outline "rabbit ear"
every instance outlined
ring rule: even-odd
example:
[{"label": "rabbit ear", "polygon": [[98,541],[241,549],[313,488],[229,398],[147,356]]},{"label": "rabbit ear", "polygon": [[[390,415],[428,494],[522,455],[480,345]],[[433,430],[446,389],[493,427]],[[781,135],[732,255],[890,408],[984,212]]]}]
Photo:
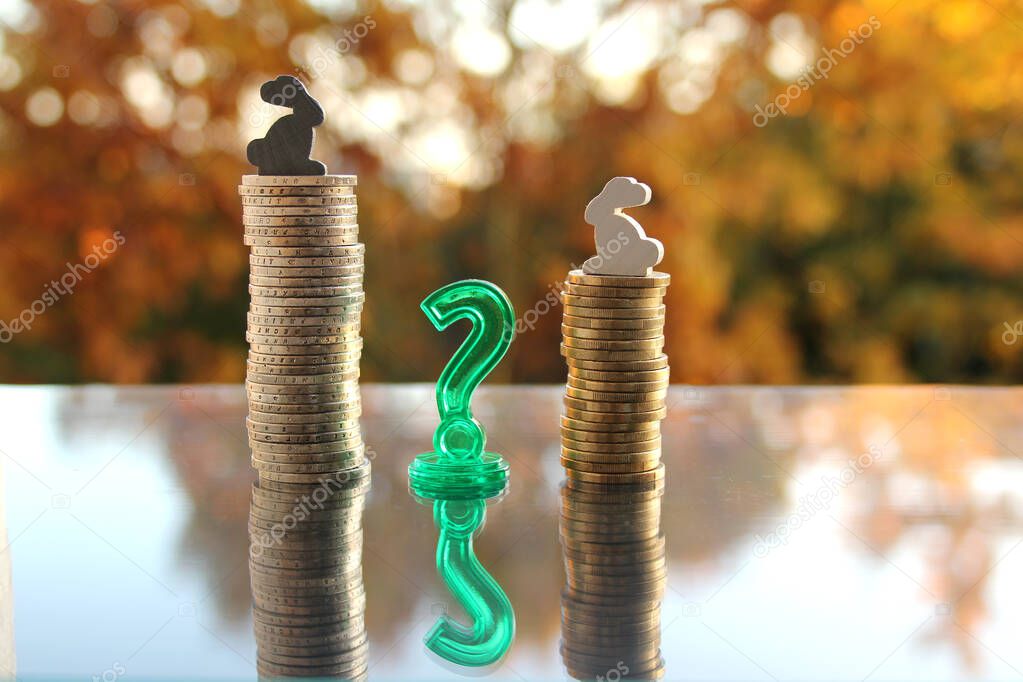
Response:
[{"label": "rabbit ear", "polygon": [[641,182],[636,182],[637,186],[641,189],[643,194],[643,198],[641,202],[635,205],[640,206],[645,205],[651,201],[652,195],[652,191],[650,187],[646,184]]}]

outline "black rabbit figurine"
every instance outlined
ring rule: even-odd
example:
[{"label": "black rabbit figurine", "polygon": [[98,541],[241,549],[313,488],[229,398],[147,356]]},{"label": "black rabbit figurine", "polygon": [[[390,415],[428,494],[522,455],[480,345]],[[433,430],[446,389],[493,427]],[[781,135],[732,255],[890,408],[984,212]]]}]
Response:
[{"label": "black rabbit figurine", "polygon": [[324,121],[324,110],[309,94],[302,82],[293,76],[282,75],[261,85],[260,94],[264,102],[290,108],[294,112],[275,121],[263,138],[252,140],[247,147],[247,159],[258,168],[259,175],[326,175],[326,167],[323,163],[310,159],[314,136],[313,128]]}]

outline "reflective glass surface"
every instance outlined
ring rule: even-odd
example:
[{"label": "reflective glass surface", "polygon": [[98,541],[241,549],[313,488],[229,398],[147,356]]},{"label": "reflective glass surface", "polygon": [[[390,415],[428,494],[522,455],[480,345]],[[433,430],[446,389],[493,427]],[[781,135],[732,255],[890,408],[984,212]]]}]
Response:
[{"label": "reflective glass surface", "polygon": [[[660,526],[667,565],[659,621],[602,657],[619,655],[624,667],[659,648],[665,679],[998,679],[1019,677],[1023,668],[1021,590],[1014,582],[1023,570],[1023,392],[1013,389],[935,388],[676,388],[671,389],[663,428],[664,496],[620,510]],[[0,667],[24,677],[255,679],[256,675],[247,532],[254,475],[248,464],[243,387],[7,388],[0,390],[3,551],[0,555]],[[485,528],[475,543],[480,561],[505,590],[516,611],[516,634],[508,656],[488,672],[498,679],[568,679],[562,640],[580,650],[610,617],[657,594],[657,530],[646,553],[636,551],[637,593],[607,604],[583,604],[561,622],[565,579],[586,555],[586,524],[558,524],[566,499],[557,438],[562,387],[483,387],[474,399],[474,413],[487,429],[488,446],[511,463],[511,491],[487,510]],[[429,449],[437,418],[433,386],[363,386],[363,431],[373,454],[371,484],[362,512],[366,650],[364,675],[371,679],[449,679],[459,671],[428,653],[421,640],[442,613],[461,618],[435,571],[436,530],[431,511],[407,493],[407,466],[415,455]],[[577,660],[568,669],[613,680],[621,669],[579,671]],[[575,506],[593,512],[593,499]]]}]

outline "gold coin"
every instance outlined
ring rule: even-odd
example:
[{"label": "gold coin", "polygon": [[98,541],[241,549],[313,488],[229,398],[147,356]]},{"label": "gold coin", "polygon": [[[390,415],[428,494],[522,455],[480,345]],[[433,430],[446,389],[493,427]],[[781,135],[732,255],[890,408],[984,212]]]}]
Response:
[{"label": "gold coin", "polygon": [[359,232],[359,226],[354,222],[350,224],[324,225],[290,225],[260,226],[244,226],[243,231],[243,237],[282,237],[295,238],[300,237],[321,239],[329,237],[357,237]]},{"label": "gold coin", "polygon": [[670,275],[654,271],[648,276],[633,276],[589,274],[580,269],[576,269],[569,272],[566,279],[567,283],[591,286],[624,287],[657,287],[666,288],[670,283]]},{"label": "gold coin", "polygon": [[255,175],[249,174],[242,177],[242,187],[263,186],[317,187],[326,186],[355,186],[357,182],[357,175],[325,175],[303,176],[295,175],[291,176],[279,175]]},{"label": "gold coin", "polygon": [[316,396],[324,394],[338,394],[351,397],[357,400],[359,395],[359,382],[354,380],[341,383],[318,383],[310,385],[305,385],[270,383],[258,383],[247,377],[246,382],[246,388],[254,392],[268,395],[287,396],[295,395],[302,396]]},{"label": "gold coin", "polygon": [[576,330],[587,329],[595,331],[608,331],[621,332],[645,330],[662,330],[664,325],[664,316],[660,315],[647,318],[609,318],[585,317],[565,314],[563,318],[563,329],[567,327]]},{"label": "gold coin", "polygon": [[622,351],[626,352],[655,350],[660,351],[663,347],[665,340],[663,336],[659,335],[653,338],[645,339],[612,340],[575,338],[567,336],[563,337],[563,345],[568,348],[575,348],[587,350],[614,351]]},{"label": "gold coin", "polygon": [[632,306],[615,308],[616,307],[590,306],[576,306],[566,300],[563,309],[564,315],[578,317],[600,319],[641,319],[664,318],[665,312],[665,306],[661,304],[650,307],[636,307]]},{"label": "gold coin", "polygon": [[248,246],[278,247],[321,246],[335,246],[354,245],[358,243],[358,237],[355,233],[348,235],[326,236],[263,237],[247,235],[243,236],[243,243]]},{"label": "gold coin", "polygon": [[[659,461],[661,454],[661,444],[659,440],[624,444],[609,444],[620,446],[615,450],[601,450],[591,447],[597,444],[583,442],[581,448],[576,449],[571,442],[561,441],[561,456],[583,462],[625,463],[631,460],[637,461],[651,459]],[[633,446],[630,450],[628,446]]]},{"label": "gold coin", "polygon": [[[350,432],[350,439],[355,443],[361,442],[359,416],[350,406],[340,409],[331,405],[318,405],[318,411],[301,414],[276,414],[258,411],[250,406],[247,419],[255,424],[259,424],[265,427],[278,427],[288,425],[302,425],[331,424],[334,431]],[[294,424],[285,420],[297,418],[299,417],[319,420]]]},{"label": "gold coin", "polygon": [[[621,647],[628,647],[630,659],[642,661],[650,661],[658,657],[660,644],[658,636],[651,641],[650,635],[640,635],[637,639],[630,641],[623,638],[615,644],[615,648],[609,649],[607,644],[588,641],[573,642],[573,648],[567,652],[569,656],[589,656],[598,659],[609,657],[617,662],[611,663],[610,668],[605,668],[604,672],[615,667],[619,663],[626,665],[621,656]],[[632,668],[629,664],[629,679],[647,679],[645,678],[636,678]],[[616,582],[610,584],[616,587]],[[653,591],[651,587],[647,592]]]},{"label": "gold coin", "polygon": [[342,317],[359,314],[362,310],[362,304],[346,305],[312,306],[295,306],[250,304],[249,314],[256,317],[281,317],[310,318],[330,316],[337,316]]},{"label": "gold coin", "polygon": [[334,335],[342,335],[352,339],[359,338],[359,325],[350,323],[321,325],[317,326],[309,325],[256,325],[249,323],[246,330],[252,334],[276,337],[300,337]]},{"label": "gold coin", "polygon": [[[596,542],[613,542],[612,538],[626,542],[633,542],[656,537],[660,531],[660,518],[656,516],[645,518],[630,519],[624,518],[619,519],[600,517],[590,520],[577,520],[563,516],[558,520],[559,535],[577,539],[590,538]],[[641,475],[637,473],[596,473],[566,468],[566,473],[570,475]]]},{"label": "gold coin", "polygon": [[248,354],[248,360],[253,363],[270,366],[280,366],[284,367],[298,365],[307,366],[311,369],[316,366],[334,370],[338,366],[355,370],[358,369],[359,354],[352,353],[338,354],[282,355],[277,352],[266,353],[254,351],[251,347]]},{"label": "gold coin", "polygon": [[[660,507],[642,508],[625,508],[617,509],[605,507],[591,510],[570,509],[561,511],[560,522],[570,524],[590,523],[606,525],[608,528],[615,529],[621,526],[628,527],[647,527],[658,524],[660,519]],[[601,570],[593,570],[592,573],[619,575],[629,573],[625,570],[605,568]],[[566,561],[571,566],[587,565],[584,562]]]},{"label": "gold coin", "polygon": [[637,423],[653,422],[662,419],[666,416],[666,409],[663,405],[658,408],[650,411],[620,412],[616,413],[581,409],[566,406],[565,410],[568,417],[590,422]]},{"label": "gold coin", "polygon": [[301,658],[270,656],[264,658],[261,654],[257,662],[257,676],[261,679],[277,679],[295,677],[303,677],[329,679],[341,678],[353,682],[366,682],[368,666],[368,646],[362,645],[340,663],[330,658]]},{"label": "gold coin", "polygon": [[247,418],[255,423],[267,425],[288,425],[332,423],[336,430],[344,430],[342,423],[354,422],[355,427],[359,426],[357,420],[353,420],[348,409],[299,414],[280,414],[257,412],[250,412]]},{"label": "gold coin", "polygon": [[622,554],[591,552],[579,552],[566,548],[562,549],[564,561],[586,562],[589,566],[623,566],[627,567],[636,564],[642,564],[654,562],[665,563],[666,557],[663,545],[656,542],[644,542],[645,549],[641,550],[637,548]]},{"label": "gold coin", "polygon": [[568,356],[567,361],[570,373],[577,376],[579,370],[591,370],[605,373],[622,372],[639,373],[666,369],[668,365],[668,359],[666,355],[662,354],[652,358],[640,360],[619,360],[613,359],[595,360],[578,357],[578,353],[583,351],[576,351],[576,354]]},{"label": "gold coin", "polygon": [[646,413],[665,408],[663,399],[657,399],[640,402],[604,402],[575,398],[567,394],[563,399],[563,404],[569,408],[603,414]]},{"label": "gold coin", "polygon": [[[627,522],[611,523],[605,519],[598,522],[574,521],[562,517],[559,521],[559,536],[586,539],[598,543],[634,542],[654,537],[659,533],[659,522],[656,518],[645,522],[633,524]],[[631,476],[642,475],[635,473],[597,473],[566,469],[566,475],[599,476]],[[607,589],[588,589],[589,594],[615,595],[615,590]],[[582,586],[572,580],[573,576],[568,573],[569,585],[579,592]],[[633,594],[643,594],[643,586],[636,584],[633,588]],[[610,585],[615,581],[607,581]]]},{"label": "gold coin", "polygon": [[363,291],[362,275],[352,276],[324,277],[269,277],[250,275],[249,280],[250,287],[289,288],[303,289],[308,288],[340,288],[350,291]]},{"label": "gold coin", "polygon": [[[328,423],[333,424],[335,431],[348,433],[347,440],[357,445],[361,438],[358,425],[361,414],[361,403],[308,403],[297,405],[309,409],[300,416],[318,415]],[[261,412],[262,409],[272,409],[278,405],[267,406],[262,403],[248,402],[248,418],[256,423],[263,424],[269,419],[296,415],[290,413],[279,415],[275,415],[269,412]],[[267,433],[263,431],[251,431],[249,434],[250,444],[282,443],[280,439],[266,438]],[[277,396],[286,399],[290,396]],[[291,405],[282,405],[287,408]]]},{"label": "gold coin", "polygon": [[322,473],[336,471],[346,468],[354,462],[362,462],[362,454],[347,457],[343,456],[339,457],[334,461],[296,463],[288,462],[267,462],[253,459],[252,463],[254,468],[261,473],[272,474],[284,473],[297,474]]},{"label": "gold coin", "polygon": [[574,361],[593,361],[607,364],[621,362],[650,361],[656,360],[662,356],[662,344],[645,350],[601,350],[570,347],[564,344],[560,345],[561,354],[567,358],[569,365],[575,365]]},{"label": "gold coin", "polygon": [[[248,402],[256,411],[306,413],[318,411],[338,411],[358,407],[360,403],[360,387],[357,380],[348,380],[342,383],[305,385],[254,383],[247,378],[246,385]],[[312,407],[313,404],[323,405],[319,410]],[[302,406],[308,409],[297,409]],[[295,409],[280,409],[290,407]]]},{"label": "gold coin", "polygon": [[[249,440],[249,446],[255,452],[271,454],[290,455],[300,454],[331,453],[335,452],[340,448],[344,448],[350,445],[357,445],[361,442],[357,438],[353,438],[347,442],[333,442],[313,444],[301,444],[273,443]],[[262,486],[267,484],[261,481]],[[311,492],[307,490],[303,492]]]},{"label": "gold coin", "polygon": [[[257,423],[288,423],[287,419],[304,418],[311,420],[332,421],[338,431],[359,429],[359,415],[355,413],[355,409],[359,408],[359,404],[345,403],[312,404],[300,405],[265,405],[251,401],[247,403],[248,411],[247,418]],[[304,412],[276,412],[275,410],[282,407],[286,408],[297,407],[306,408]]]},{"label": "gold coin", "polygon": [[314,336],[290,336],[264,335],[246,332],[246,341],[253,345],[290,346],[325,345],[336,346],[335,352],[346,352],[362,349],[362,343],[357,332],[351,332]]},{"label": "gold coin", "polygon": [[[641,530],[620,528],[613,531],[604,527],[595,528],[588,531],[578,527],[560,528],[559,537],[569,536],[576,539],[605,544],[615,544],[642,541],[653,537],[657,532],[657,527]],[[634,585],[631,590],[617,590],[609,588],[582,590],[579,584],[566,581],[579,598],[587,598],[596,601],[624,604],[637,599],[659,599],[662,595],[655,591],[645,592],[642,585]],[[635,474],[596,474],[566,469],[567,474],[605,477],[614,476],[630,476]]]},{"label": "gold coin", "polygon": [[[651,552],[658,551],[664,554],[665,544],[665,537],[662,533],[652,538],[614,545],[610,545],[580,541],[565,537],[561,538],[562,550],[565,555],[577,558],[588,558],[594,561],[599,560],[610,562],[617,562],[639,560],[649,556]],[[636,612],[642,611],[637,603]]]},{"label": "gold coin", "polygon": [[322,206],[243,206],[243,217],[264,216],[274,216],[281,217],[300,216],[313,217],[317,216],[326,217],[347,217],[354,221],[357,214],[356,197],[345,197],[346,201],[341,205]]},{"label": "gold coin", "polygon": [[245,227],[332,227],[337,230],[346,227],[355,227],[357,218],[354,214],[340,215],[255,215],[243,214],[241,224]]},{"label": "gold coin", "polygon": [[278,434],[250,431],[247,436],[250,444],[256,451],[261,446],[268,444],[297,446],[333,444],[337,449],[344,449],[357,446],[362,442],[361,437],[357,431],[323,431],[315,433],[297,434]]},{"label": "gold coin", "polygon": [[[562,300],[566,306],[570,306],[574,309],[618,309],[643,310],[644,314],[636,316],[648,317],[652,316],[649,311],[658,310],[662,304],[662,298],[658,296],[651,296],[640,298],[600,298],[563,293]],[[574,310],[571,314],[578,315]]]},{"label": "gold coin", "polygon": [[364,272],[364,255],[360,253],[346,256],[323,256],[319,257],[313,256],[274,256],[256,255],[250,253],[249,259],[250,267],[293,269],[303,269],[322,268],[341,271]]},{"label": "gold coin", "polygon": [[238,185],[237,189],[238,193],[242,198],[255,197],[300,197],[304,196],[317,197],[349,196],[356,193],[354,186],[254,186]]},{"label": "gold coin", "polygon": [[245,380],[260,384],[299,385],[341,385],[358,382],[358,371],[349,371],[345,373],[330,373],[291,375],[271,374],[264,374],[256,372],[250,366]]},{"label": "gold coin", "polygon": [[247,398],[251,411],[271,411],[276,407],[301,407],[306,409],[293,411],[302,413],[321,412],[332,410],[346,410],[351,412],[353,417],[357,411],[361,409],[361,403],[359,395],[343,391],[329,392],[322,390],[315,393],[305,393],[299,394],[293,393],[263,392],[251,387],[247,387]]},{"label": "gold coin", "polygon": [[616,636],[630,637],[641,633],[645,636],[651,638],[659,638],[661,625],[659,616],[654,618],[644,618],[638,621],[633,620],[622,622],[607,620],[599,624],[579,623],[563,617],[562,624],[566,631],[565,636],[566,640],[570,640],[574,637],[579,637],[587,640],[604,639],[614,643]]},{"label": "gold coin", "polygon": [[253,421],[247,418],[246,425],[252,435],[263,433],[280,435],[289,434],[304,434],[327,433],[337,431],[336,422],[292,423],[278,423],[276,424]]},{"label": "gold coin", "polygon": [[335,431],[310,434],[282,434],[248,433],[249,443],[257,447],[261,444],[296,445],[338,443],[336,442],[351,443],[355,437],[351,432]]},{"label": "gold coin", "polygon": [[255,306],[278,307],[308,307],[312,308],[325,307],[342,308],[347,305],[364,303],[365,296],[363,292],[344,295],[322,296],[315,297],[307,296],[300,297],[284,296],[272,296],[252,295],[250,300]]},{"label": "gold coin", "polygon": [[261,195],[244,194],[241,198],[243,207],[254,206],[325,206],[344,205],[350,203],[350,199],[355,197],[354,187],[337,187],[328,195],[315,196]]},{"label": "gold coin", "polygon": [[579,441],[562,436],[561,442],[563,449],[577,452],[595,454],[609,454],[628,455],[637,453],[652,452],[661,448],[661,437],[657,437],[638,441],[616,442],[609,443],[603,442]]},{"label": "gold coin", "polygon": [[358,330],[360,325],[361,311],[339,315],[288,316],[282,315],[256,315],[250,312],[246,316],[247,323],[250,328],[257,327],[287,327],[291,328],[298,327],[342,326]]},{"label": "gold coin", "polygon": [[248,289],[250,294],[255,296],[288,298],[309,297],[330,297],[347,296],[359,301],[364,300],[364,293],[361,283],[334,286],[310,286],[290,287],[267,285],[249,284]]},{"label": "gold coin", "polygon": [[597,381],[582,379],[570,374],[567,379],[567,386],[571,388],[610,394],[615,393],[631,394],[657,392],[664,394],[669,385],[667,378],[661,380],[644,382],[640,381]]},{"label": "gold coin", "polygon": [[564,289],[565,293],[581,297],[630,299],[663,297],[667,287],[626,288],[595,286],[566,283]]},{"label": "gold coin", "polygon": [[611,485],[619,486],[643,484],[652,485],[663,485],[664,467],[663,462],[656,470],[625,474],[593,474],[570,470],[566,470],[567,480],[570,484],[576,482],[601,486]]},{"label": "gold coin", "polygon": [[588,449],[577,445],[583,443],[597,446],[608,446],[617,445],[628,446],[629,444],[640,443],[659,439],[660,435],[659,422],[654,422],[655,426],[643,431],[617,432],[595,432],[562,427],[561,432],[562,442],[569,444],[577,449],[585,450]]},{"label": "gold coin", "polygon": [[310,267],[278,266],[265,266],[252,264],[250,257],[249,275],[257,277],[290,278],[308,277],[313,278],[344,278],[361,281],[365,269],[362,263],[345,267],[314,266]]},{"label": "gold coin", "polygon": [[341,392],[351,395],[358,395],[360,388],[360,383],[356,380],[324,384],[302,385],[294,385],[275,383],[260,383],[252,381],[250,377],[246,377],[245,387],[250,387],[257,392],[269,394],[290,394],[311,395],[323,392]]},{"label": "gold coin", "polygon": [[[569,588],[598,602],[609,599],[619,603],[627,603],[630,598],[663,599],[666,579],[647,576],[640,576],[638,581],[636,576],[603,577],[589,576],[580,577],[568,575],[566,583]],[[595,642],[587,642],[576,647],[586,650],[588,654],[599,655],[607,651],[606,645]],[[632,648],[638,647],[638,643],[623,641],[617,645]],[[650,650],[656,653],[658,644],[650,644]],[[649,654],[645,652],[640,655],[645,659]],[[636,584],[630,589],[630,582]]]},{"label": "gold coin", "polygon": [[634,461],[626,462],[590,462],[561,456],[561,464],[567,469],[584,472],[595,473],[637,473],[654,469],[660,461],[659,457],[638,458]]},{"label": "gold coin", "polygon": [[659,327],[635,330],[617,330],[595,329],[571,327],[563,324],[561,330],[565,338],[592,340],[615,341],[621,342],[644,339],[663,338],[663,328]]},{"label": "gold coin", "polygon": [[291,365],[269,364],[254,361],[250,358],[247,362],[247,367],[251,374],[266,375],[281,377],[300,377],[310,375],[332,376],[341,379],[357,379],[359,375],[359,368],[349,363],[337,363],[302,365]]},{"label": "gold coin", "polygon": [[356,278],[346,277],[326,277],[314,278],[306,277],[294,278],[249,276],[249,290],[263,294],[271,290],[286,290],[301,291],[303,296],[309,296],[308,291],[338,290],[342,293],[364,293],[361,276]]},{"label": "gold coin", "polygon": [[664,402],[666,394],[666,387],[646,392],[607,392],[595,391],[567,386],[566,391],[567,396],[583,401],[598,402],[621,402],[640,403],[657,401]]},{"label": "gold coin", "polygon": [[299,364],[303,361],[311,364],[317,362],[324,356],[338,356],[338,362],[350,363],[353,369],[357,366],[361,358],[361,349],[350,350],[347,342],[343,344],[313,345],[294,345],[260,344],[250,342],[249,347],[250,352],[249,357],[254,360],[253,355],[268,356],[275,355],[286,359],[292,356],[297,356],[305,360],[296,360],[294,364]]},{"label": "gold coin", "polygon": [[251,254],[258,257],[287,258],[364,258],[365,245],[357,242],[357,244],[333,246],[301,246],[297,247],[279,246],[255,247],[251,248]]},{"label": "gold coin", "polygon": [[629,423],[616,423],[603,421],[595,422],[591,420],[585,420],[561,415],[561,428],[597,434],[606,433],[639,433],[659,430],[659,421],[655,419],[647,423],[640,421]]},{"label": "gold coin", "polygon": [[[278,480],[271,478],[260,478],[259,485],[262,488],[277,491],[284,493],[296,493],[308,494],[310,491],[308,483],[304,482],[297,483]],[[321,481],[313,481],[322,485],[340,486],[353,485],[353,471],[343,471],[323,476]],[[368,460],[360,466],[364,467],[369,463]]]},{"label": "gold coin", "polygon": [[[661,508],[661,500],[659,496],[648,499],[630,499],[626,502],[609,502],[601,497],[591,499],[587,496],[581,495],[567,488],[561,488],[561,509],[563,513],[577,511],[586,513],[607,512],[611,513],[628,512],[633,510],[644,513],[654,513]],[[600,558],[595,553],[591,553],[590,559]],[[635,561],[641,561],[638,557]]]},{"label": "gold coin", "polygon": [[[600,384],[609,386],[621,385],[633,383],[641,384],[669,383],[670,370],[666,367],[647,371],[605,371],[582,369],[575,367],[571,367],[568,377],[570,383],[577,385],[581,382]],[[605,390],[614,390],[610,388]]]},{"label": "gold coin", "polygon": [[258,395],[274,398],[266,402],[278,404],[332,403],[339,402],[357,405],[359,400],[359,393],[358,388],[349,385],[341,386],[331,384],[306,386],[262,384],[254,384],[246,381],[246,385],[250,401],[259,402],[253,396]]},{"label": "gold coin", "polygon": [[[324,471],[337,471],[346,469],[359,464],[364,460],[364,455],[360,452],[354,452],[359,448],[364,448],[364,444],[360,442],[355,448],[347,450],[341,449],[337,452],[320,453],[286,454],[276,454],[262,453],[257,450],[253,450],[251,462],[258,472],[269,474],[274,472],[305,473],[299,467],[319,466]],[[348,509],[340,509],[337,514],[351,514]]]}]

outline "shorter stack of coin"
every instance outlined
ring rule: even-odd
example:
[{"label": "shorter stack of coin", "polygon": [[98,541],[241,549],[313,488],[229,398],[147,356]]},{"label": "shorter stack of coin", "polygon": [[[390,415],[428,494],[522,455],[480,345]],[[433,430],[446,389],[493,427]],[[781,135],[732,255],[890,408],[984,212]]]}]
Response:
[{"label": "shorter stack of coin", "polygon": [[369,481],[369,461],[357,469],[326,476],[320,484],[278,483],[266,478],[253,486],[249,523],[251,541],[249,562],[259,674],[262,678],[303,677],[365,679],[368,662],[368,648],[364,619],[366,601],[361,566],[362,542],[362,514]]},{"label": "shorter stack of coin", "polygon": [[658,679],[664,676],[664,667],[660,652],[661,603],[666,582],[665,541],[660,532],[660,498],[663,492],[663,477],[659,475],[649,482],[610,486],[567,479],[561,490],[560,535],[567,583],[562,594],[562,658],[568,673],[576,679]]},{"label": "shorter stack of coin", "polygon": [[562,353],[569,365],[562,430],[562,463],[569,478],[605,484],[647,481],[658,470],[660,459],[660,422],[666,414],[665,400],[669,378],[668,358],[663,353],[665,308],[662,302],[670,277],[659,272],[646,277],[591,275],[575,269],[568,276],[563,289],[564,316]]}]

